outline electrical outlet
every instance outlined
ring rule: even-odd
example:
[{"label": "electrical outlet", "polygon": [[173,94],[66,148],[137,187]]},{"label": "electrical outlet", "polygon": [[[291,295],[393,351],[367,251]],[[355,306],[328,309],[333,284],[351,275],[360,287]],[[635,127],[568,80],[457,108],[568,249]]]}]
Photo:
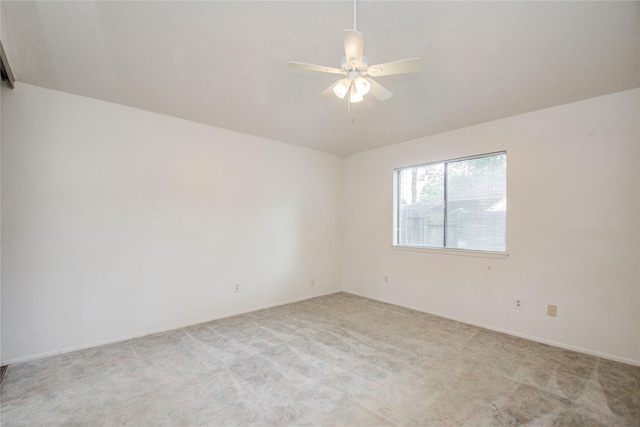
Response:
[{"label": "electrical outlet", "polygon": [[519,310],[523,310],[524,308],[524,303],[522,298],[515,298],[514,303],[514,308]]},{"label": "electrical outlet", "polygon": [[548,316],[557,317],[557,306],[558,305],[548,304],[548,308],[547,312]]},{"label": "electrical outlet", "polygon": [[390,281],[389,276],[384,276],[384,283],[385,285],[389,285],[390,283]]},{"label": "electrical outlet", "polygon": [[310,281],[310,286],[313,286],[311,287],[315,286],[315,280],[313,277]]},{"label": "electrical outlet", "polygon": [[234,284],[234,293],[236,293],[240,292],[240,285],[238,284]]}]

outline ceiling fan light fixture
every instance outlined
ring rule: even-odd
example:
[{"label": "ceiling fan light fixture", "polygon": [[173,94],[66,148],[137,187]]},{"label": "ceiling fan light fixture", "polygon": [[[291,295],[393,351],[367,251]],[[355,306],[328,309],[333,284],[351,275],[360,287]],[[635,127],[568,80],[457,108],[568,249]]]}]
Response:
[{"label": "ceiling fan light fixture", "polygon": [[371,89],[371,83],[367,80],[364,78],[360,76],[355,79],[354,82],[355,91],[360,95],[363,96],[367,94]]},{"label": "ceiling fan light fixture", "polygon": [[355,87],[356,86],[352,86],[350,92],[349,99],[350,103],[357,103],[363,101],[363,97],[362,94],[358,93]]},{"label": "ceiling fan light fixture", "polygon": [[345,82],[341,80],[333,86],[333,93],[341,99],[343,99],[349,91],[349,85],[345,84]]}]

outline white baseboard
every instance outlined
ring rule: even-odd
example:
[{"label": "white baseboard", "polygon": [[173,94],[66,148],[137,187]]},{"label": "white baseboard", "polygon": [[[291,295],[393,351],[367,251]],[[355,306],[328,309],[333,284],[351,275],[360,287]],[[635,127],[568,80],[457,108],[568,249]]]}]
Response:
[{"label": "white baseboard", "polygon": [[251,312],[298,302],[314,298],[342,292],[409,309],[493,331],[503,333],[536,342],[560,348],[590,355],[635,366],[640,366],[640,361],[630,359],[566,344],[543,338],[479,323],[422,309],[395,301],[346,290],[336,290],[270,304],[252,307],[244,310],[226,313],[192,322],[171,327],[149,330],[144,332],[72,347],[63,348],[52,351],[1,361],[1,366],[27,362],[43,358],[85,349],[92,348],[178,329]]},{"label": "white baseboard", "polygon": [[640,366],[640,361],[617,356],[567,344],[543,338],[505,329],[499,328],[467,320],[446,315],[436,312],[429,311],[409,305],[382,298],[378,298],[352,291],[343,290],[343,292],[369,299],[405,308],[451,320],[466,324],[501,333],[560,348],[590,355],[602,358],[635,366]]},{"label": "white baseboard", "polygon": [[341,289],[327,292],[270,304],[257,306],[239,311],[225,313],[215,316],[195,321],[164,328],[149,330],[137,334],[133,334],[112,339],[99,341],[72,347],[69,347],[22,357],[15,358],[0,362],[0,366],[10,365],[14,364],[27,362],[43,358],[85,349],[92,348],[142,337],[170,331],[238,315],[256,311],[280,306],[303,301],[319,297],[342,292]]}]

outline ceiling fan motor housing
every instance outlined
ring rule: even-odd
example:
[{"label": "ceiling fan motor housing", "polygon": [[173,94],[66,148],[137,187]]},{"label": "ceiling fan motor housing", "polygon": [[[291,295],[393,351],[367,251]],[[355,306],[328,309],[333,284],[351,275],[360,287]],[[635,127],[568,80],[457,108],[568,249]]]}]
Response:
[{"label": "ceiling fan motor housing", "polygon": [[344,71],[348,72],[353,71],[358,71],[365,72],[369,66],[369,61],[366,56],[362,56],[361,63],[358,67],[358,62],[356,58],[351,58],[350,61],[347,61],[346,57],[342,57],[341,62],[341,67]]}]

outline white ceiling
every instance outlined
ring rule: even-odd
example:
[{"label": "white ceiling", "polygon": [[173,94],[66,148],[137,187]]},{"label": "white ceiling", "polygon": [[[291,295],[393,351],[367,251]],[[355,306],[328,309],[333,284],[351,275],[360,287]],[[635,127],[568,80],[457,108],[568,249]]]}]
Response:
[{"label": "white ceiling", "polygon": [[385,103],[369,97],[355,107],[355,125],[344,101],[321,93],[338,78],[334,75],[293,70],[286,66],[290,60],[338,67],[343,53],[342,30],[353,28],[353,2],[323,1],[96,2],[2,1],[2,39],[17,81],[122,104],[263,137],[322,150],[341,156],[466,126],[640,86],[640,2],[478,2],[364,1],[357,2],[357,29],[365,34],[365,54],[373,64],[419,56],[426,61],[422,74],[380,77],[376,79],[395,94]]}]

